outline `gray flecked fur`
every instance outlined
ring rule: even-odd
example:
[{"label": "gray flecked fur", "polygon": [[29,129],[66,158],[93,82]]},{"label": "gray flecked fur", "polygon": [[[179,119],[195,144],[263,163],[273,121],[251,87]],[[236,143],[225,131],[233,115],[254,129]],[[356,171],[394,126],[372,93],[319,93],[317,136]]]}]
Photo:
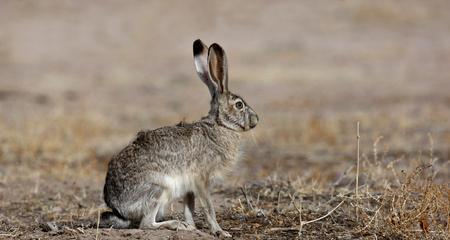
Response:
[{"label": "gray flecked fur", "polygon": [[[227,61],[225,53],[218,44],[213,44],[208,48],[199,40],[195,40],[193,46],[195,67],[200,78],[207,86],[212,97],[209,114],[197,122],[189,123],[182,122],[174,126],[168,126],[152,130],[141,131],[137,135],[136,139],[110,160],[104,188],[104,201],[113,211],[102,214],[101,227],[128,228],[135,225],[143,229],[156,229],[161,228],[191,230],[195,228],[193,217],[195,206],[195,196],[199,199],[213,233],[226,237],[232,236],[221,229],[216,220],[215,212],[210,197],[210,187],[212,178],[216,175],[231,167],[238,158],[240,150],[240,133],[256,126],[259,117],[242,98],[228,90],[228,82]],[[178,198],[183,198],[184,202],[185,222],[173,220],[161,221],[165,205]]]}]

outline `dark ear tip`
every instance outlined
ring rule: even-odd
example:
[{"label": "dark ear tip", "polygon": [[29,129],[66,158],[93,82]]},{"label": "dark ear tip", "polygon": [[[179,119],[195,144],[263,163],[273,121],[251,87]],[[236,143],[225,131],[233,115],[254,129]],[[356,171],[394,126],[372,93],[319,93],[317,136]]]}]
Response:
[{"label": "dark ear tip", "polygon": [[198,39],[193,42],[193,51],[194,55],[198,55],[198,54],[202,53],[205,48],[203,42],[199,39]]},{"label": "dark ear tip", "polygon": [[214,44],[211,44],[209,49],[212,50],[214,50],[214,52],[219,53],[224,53],[224,51],[222,47],[218,44],[216,43],[212,43]]},{"label": "dark ear tip", "polygon": [[217,49],[222,49],[222,48],[219,44],[215,43],[211,44],[210,48]]}]

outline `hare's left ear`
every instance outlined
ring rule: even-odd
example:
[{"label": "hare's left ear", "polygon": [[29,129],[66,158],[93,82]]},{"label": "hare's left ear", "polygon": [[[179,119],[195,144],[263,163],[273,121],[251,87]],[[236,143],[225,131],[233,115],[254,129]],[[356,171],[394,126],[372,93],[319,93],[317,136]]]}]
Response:
[{"label": "hare's left ear", "polygon": [[213,43],[209,48],[208,53],[208,57],[209,71],[211,78],[217,83],[219,93],[224,93],[228,92],[228,71],[227,58],[225,52],[219,44]]},{"label": "hare's left ear", "polygon": [[207,86],[212,97],[215,95],[216,87],[213,81],[210,76],[207,61],[208,48],[207,47],[200,39],[198,39],[194,41],[193,46],[193,50],[194,60],[196,71],[199,77],[202,81]]}]

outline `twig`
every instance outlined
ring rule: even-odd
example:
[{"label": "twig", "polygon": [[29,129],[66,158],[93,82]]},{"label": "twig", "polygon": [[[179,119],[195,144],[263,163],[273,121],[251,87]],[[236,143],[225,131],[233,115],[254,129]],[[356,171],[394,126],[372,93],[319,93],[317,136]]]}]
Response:
[{"label": "twig", "polygon": [[343,204],[345,201],[346,200],[342,200],[336,207],[331,210],[325,215],[316,219],[315,219],[308,221],[302,221],[302,225],[304,225],[309,224],[314,222],[319,221],[327,217]]},{"label": "twig", "polygon": [[299,216],[300,225],[298,229],[298,237],[300,238],[303,226],[304,225],[302,219],[302,210],[301,212],[302,206],[302,201],[301,197],[299,198],[300,202],[300,207],[297,207],[295,203],[295,197],[290,194],[289,195],[292,201],[294,207],[297,211]]},{"label": "twig", "polygon": [[277,204],[276,209],[278,213],[280,212],[279,205],[280,205],[281,195],[281,190],[279,190],[277,200]]},{"label": "twig", "polygon": [[381,208],[384,206],[382,205],[375,211],[374,215],[366,225],[366,226],[359,230],[358,232],[361,232],[368,228],[372,222],[373,222]]},{"label": "twig", "polygon": [[76,234],[79,233],[77,231],[69,227],[65,226],[64,228],[67,230]]},{"label": "twig", "polygon": [[381,136],[377,137],[373,144],[373,155],[375,164],[378,164],[378,151],[377,146],[381,139],[382,141],[383,137],[384,136]]},{"label": "twig", "polygon": [[242,204],[241,200],[239,198],[238,200],[239,204],[242,210],[242,212],[245,208]]},{"label": "twig", "polygon": [[301,215],[302,214],[301,207],[301,198],[299,198],[300,200],[300,208],[296,206],[295,201],[295,197],[290,194],[289,195],[289,196],[291,199],[294,207],[297,211],[299,213],[300,225],[298,228],[299,233],[298,234],[300,238],[301,234],[301,231],[303,226],[314,222],[319,221],[327,217],[343,204],[345,201],[346,200],[342,200],[336,207],[331,210],[326,214],[316,219],[311,220],[307,221],[303,221]]},{"label": "twig", "polygon": [[345,170],[344,173],[339,176],[339,177],[332,185],[333,188],[339,185],[342,181],[349,173],[350,172],[353,170],[354,166],[351,166]]},{"label": "twig", "polygon": [[256,207],[260,208],[258,207],[259,205],[260,197],[260,193],[258,193],[256,203],[255,202]]},{"label": "twig", "polygon": [[432,136],[430,132],[429,131],[428,135],[430,147],[430,158],[431,172],[431,176],[433,180],[438,173],[439,171],[439,169],[437,169],[435,170],[433,166],[434,166],[434,162],[438,160],[438,159],[434,157],[434,141]]},{"label": "twig", "polygon": [[277,231],[298,231],[300,230],[296,227],[273,227],[275,228],[271,228],[266,231],[272,232]]},{"label": "twig", "polygon": [[[343,204],[345,201],[345,199],[344,199],[334,208],[331,210],[326,214],[316,219],[311,220],[307,221],[302,221],[301,218],[301,207],[299,208],[296,206],[294,200],[293,203],[294,207],[297,211],[299,213],[300,219],[300,225],[295,227],[284,227],[286,228],[281,227],[277,227],[268,229],[268,231],[272,232],[273,231],[298,231],[299,238],[301,235],[302,227],[305,225],[319,221],[327,217]],[[296,199],[293,196],[289,194],[292,200]]]},{"label": "twig", "polygon": [[[360,160],[360,131],[359,133],[360,124],[358,120],[357,122],[357,137],[356,135],[357,141],[357,162],[356,177],[355,194],[357,202],[359,198],[358,185],[359,187],[359,178]],[[358,223],[359,215],[358,208],[355,208],[356,212],[357,221]]]},{"label": "twig", "polygon": [[40,174],[37,174],[36,181],[34,189],[34,194],[35,194],[39,193],[40,181]]},{"label": "twig", "polygon": [[99,230],[100,216],[100,209],[98,209],[98,217],[97,221],[96,234],[95,240],[98,240]]},{"label": "twig", "polygon": [[242,203],[241,199],[239,197],[238,201],[239,203],[242,216],[245,216],[245,208]]},{"label": "twig", "polygon": [[250,200],[249,199],[245,190],[242,186],[241,188],[240,188],[246,200],[247,204],[251,210],[254,210],[253,205],[252,205]]},{"label": "twig", "polygon": [[428,136],[430,147],[429,152],[430,150],[430,162],[432,162],[434,157],[434,141],[432,136],[430,132],[429,131]]}]

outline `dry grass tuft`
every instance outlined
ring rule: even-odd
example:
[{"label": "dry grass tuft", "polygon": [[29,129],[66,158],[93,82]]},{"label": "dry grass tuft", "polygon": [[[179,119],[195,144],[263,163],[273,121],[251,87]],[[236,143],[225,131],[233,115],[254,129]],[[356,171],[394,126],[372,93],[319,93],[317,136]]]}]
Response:
[{"label": "dry grass tuft", "polygon": [[[320,190],[310,187],[308,181],[299,177],[293,180],[285,176],[281,177],[269,178],[264,182],[258,182],[242,188],[238,199],[234,202],[234,206],[226,213],[225,218],[231,220],[241,222],[240,226],[233,228],[234,233],[241,237],[243,233],[272,237],[292,238],[307,237],[333,237],[356,238],[369,236],[387,238],[416,239],[425,237],[435,239],[448,239],[449,186],[434,179],[440,170],[445,171],[446,161],[440,162],[433,152],[433,142],[430,136],[429,158],[423,159],[422,155],[411,157],[404,154],[390,154],[388,149],[380,154],[378,147],[384,137],[377,137],[372,145],[371,154],[363,152],[360,160],[359,145],[360,134],[358,125],[357,138],[357,165],[362,165],[359,172],[353,167],[348,168],[335,182],[329,183],[329,187],[317,186]],[[352,177],[350,171],[355,171],[356,178]],[[362,178],[361,185],[358,185],[358,178]]]}]

